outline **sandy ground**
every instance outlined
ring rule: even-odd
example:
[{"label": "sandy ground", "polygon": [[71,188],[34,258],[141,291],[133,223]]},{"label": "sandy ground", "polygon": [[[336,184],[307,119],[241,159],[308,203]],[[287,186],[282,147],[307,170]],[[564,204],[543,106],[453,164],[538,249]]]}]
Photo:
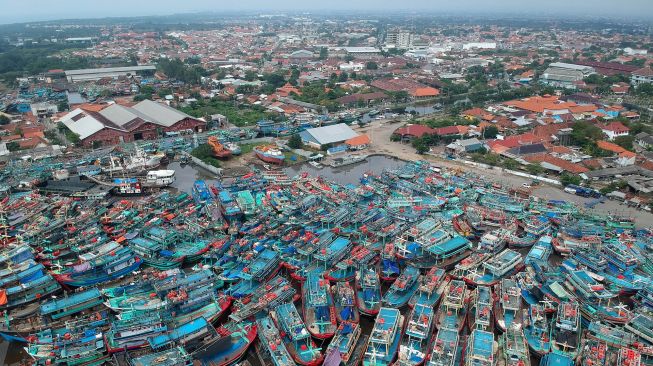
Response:
[{"label": "sandy ground", "polygon": [[[392,124],[385,120],[378,120],[362,128],[352,125],[353,129],[360,133],[368,134],[372,142],[367,153],[373,154],[377,153],[390,155],[405,160],[428,160],[443,166],[477,172],[496,182],[508,187],[521,187],[523,183],[530,183],[530,179],[508,174],[499,170],[472,167],[456,161],[448,160],[429,155],[418,155],[413,147],[408,144],[390,141],[390,137],[395,130],[400,127],[402,123]],[[597,204],[591,211],[606,215],[621,215],[634,217],[638,226],[645,227],[653,227],[653,214],[629,207],[617,201],[605,200],[605,202]],[[560,200],[577,203],[580,210],[591,210],[585,208],[585,203],[592,202],[596,199],[582,197],[567,193],[557,186],[543,184],[533,189],[532,194],[542,199],[549,200]]]}]

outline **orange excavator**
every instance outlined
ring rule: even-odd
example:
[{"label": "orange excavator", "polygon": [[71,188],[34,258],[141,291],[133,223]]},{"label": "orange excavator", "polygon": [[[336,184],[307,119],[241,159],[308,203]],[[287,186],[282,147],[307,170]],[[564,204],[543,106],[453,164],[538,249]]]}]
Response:
[{"label": "orange excavator", "polygon": [[218,138],[214,136],[210,136],[207,141],[207,143],[212,149],[213,155],[218,158],[227,158],[231,156],[232,152],[225,147],[218,139]]}]

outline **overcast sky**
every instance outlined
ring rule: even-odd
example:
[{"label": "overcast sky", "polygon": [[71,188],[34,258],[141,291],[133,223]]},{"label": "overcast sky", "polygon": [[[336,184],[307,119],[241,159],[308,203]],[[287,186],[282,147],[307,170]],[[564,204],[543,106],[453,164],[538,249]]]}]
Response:
[{"label": "overcast sky", "polygon": [[299,0],[121,0],[0,0],[0,23],[9,23],[42,20],[128,16],[159,15],[203,11],[219,11],[256,10],[264,11],[277,10],[363,10],[381,11],[388,10],[427,10],[435,12],[458,13],[467,12],[478,14],[483,12],[494,13],[566,13],[578,15],[627,16],[653,18],[653,0],[468,0]]}]

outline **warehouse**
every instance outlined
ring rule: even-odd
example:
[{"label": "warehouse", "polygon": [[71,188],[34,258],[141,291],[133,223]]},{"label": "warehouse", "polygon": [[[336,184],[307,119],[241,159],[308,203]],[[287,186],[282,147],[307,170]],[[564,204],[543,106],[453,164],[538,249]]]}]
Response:
[{"label": "warehouse", "polygon": [[69,82],[90,81],[96,81],[105,78],[110,78],[114,79],[123,76],[127,76],[141,74],[153,74],[157,67],[150,65],[144,65],[142,66],[136,66],[118,67],[104,68],[84,69],[70,70],[64,71]]},{"label": "warehouse", "polygon": [[310,145],[320,149],[326,146],[331,146],[344,143],[346,141],[354,137],[358,136],[358,134],[352,130],[349,126],[343,123],[339,124],[309,129],[308,129],[300,133],[300,136],[304,144]]},{"label": "warehouse", "polygon": [[105,145],[113,145],[123,142],[154,139],[160,137],[167,132],[189,130],[200,132],[206,128],[206,122],[192,117],[167,105],[147,100],[145,100],[131,107],[115,104],[109,105],[99,111],[79,108],[72,111],[62,118],[61,122],[79,137],[84,146],[90,146],[94,144]]}]

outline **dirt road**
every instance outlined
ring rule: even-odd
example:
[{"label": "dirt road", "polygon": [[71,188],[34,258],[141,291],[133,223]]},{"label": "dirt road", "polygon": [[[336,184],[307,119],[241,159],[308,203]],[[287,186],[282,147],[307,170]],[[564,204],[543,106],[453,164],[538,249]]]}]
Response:
[{"label": "dirt road", "polygon": [[[367,134],[371,140],[371,145],[367,153],[374,154],[385,154],[405,160],[429,160],[441,166],[475,172],[483,175],[489,179],[504,186],[516,188],[521,187],[523,183],[530,183],[530,179],[521,177],[506,173],[498,168],[490,168],[472,167],[455,160],[449,160],[430,155],[418,155],[410,144],[390,141],[390,137],[395,130],[403,125],[403,123],[391,123],[387,120],[377,120],[363,127],[352,126],[357,132]],[[607,200],[603,203],[597,203],[591,211],[605,215],[618,215],[634,217],[638,226],[643,227],[653,227],[653,214],[641,210],[635,209],[617,201]],[[591,210],[584,206],[588,203],[594,203],[595,199],[582,197],[567,193],[557,186],[543,184],[533,189],[532,194],[544,200],[559,200],[573,202],[578,205],[580,210]]]}]

